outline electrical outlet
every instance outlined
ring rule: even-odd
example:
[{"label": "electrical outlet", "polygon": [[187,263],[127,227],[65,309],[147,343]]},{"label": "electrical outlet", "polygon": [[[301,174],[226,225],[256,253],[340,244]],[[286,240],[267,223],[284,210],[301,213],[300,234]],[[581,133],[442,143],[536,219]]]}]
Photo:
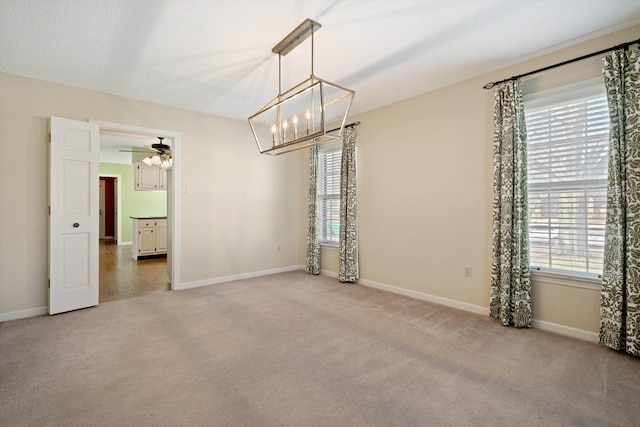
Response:
[{"label": "electrical outlet", "polygon": [[467,277],[472,277],[472,266],[470,265],[465,265],[464,269],[466,278]]}]

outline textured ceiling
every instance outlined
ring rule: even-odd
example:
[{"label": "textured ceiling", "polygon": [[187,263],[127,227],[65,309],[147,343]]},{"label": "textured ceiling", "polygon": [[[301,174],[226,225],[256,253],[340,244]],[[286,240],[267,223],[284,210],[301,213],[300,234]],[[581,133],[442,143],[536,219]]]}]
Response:
[{"label": "textured ceiling", "polygon": [[[319,0],[231,0],[227,1],[153,0],[0,0],[0,71],[244,120],[278,94],[278,56],[271,53],[271,48],[306,18],[314,19],[323,26],[315,35],[315,75],[356,91],[351,113],[358,113],[392,103],[610,32],[640,23],[640,0],[366,0],[323,1]],[[311,45],[308,40],[282,59],[283,90],[309,77]]]}]

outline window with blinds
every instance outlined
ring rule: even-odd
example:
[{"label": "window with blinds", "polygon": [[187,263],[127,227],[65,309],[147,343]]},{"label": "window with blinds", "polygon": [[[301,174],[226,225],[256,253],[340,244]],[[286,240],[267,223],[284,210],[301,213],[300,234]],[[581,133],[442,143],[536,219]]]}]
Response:
[{"label": "window with blinds", "polygon": [[318,195],[320,222],[320,241],[322,244],[337,245],[340,225],[340,190],[341,152],[340,145],[331,144],[323,148],[319,154],[319,172]]},{"label": "window with blinds", "polygon": [[525,115],[527,125],[529,229],[531,269],[597,278],[601,277],[603,265],[607,183],[609,123],[608,108],[602,79],[525,97]]}]

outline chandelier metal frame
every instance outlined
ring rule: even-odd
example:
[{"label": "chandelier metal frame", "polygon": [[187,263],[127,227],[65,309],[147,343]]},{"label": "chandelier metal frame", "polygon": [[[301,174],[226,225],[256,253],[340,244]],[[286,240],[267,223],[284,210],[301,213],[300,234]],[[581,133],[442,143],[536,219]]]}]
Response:
[{"label": "chandelier metal frame", "polygon": [[[322,25],[310,19],[306,19],[271,50],[279,55],[279,86],[278,95],[252,116],[248,120],[260,152],[264,154],[277,155],[297,150],[337,139],[341,137],[355,91],[351,90],[317,77],[314,73],[314,34]],[[282,58],[311,36],[311,77],[282,93]],[[328,130],[327,123],[340,123],[337,128]]]}]

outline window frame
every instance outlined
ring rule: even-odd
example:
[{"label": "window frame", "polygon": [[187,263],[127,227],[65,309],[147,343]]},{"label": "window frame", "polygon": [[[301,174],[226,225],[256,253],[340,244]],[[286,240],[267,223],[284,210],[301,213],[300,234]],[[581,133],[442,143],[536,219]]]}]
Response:
[{"label": "window frame", "polygon": [[[551,109],[553,105],[567,104],[578,99],[594,96],[606,96],[603,78],[599,77],[547,90],[524,95],[524,107],[526,116],[527,110],[538,109],[545,106]],[[591,289],[599,289],[602,281],[602,272],[596,273],[543,267],[534,265],[530,263],[530,269],[532,277],[535,281],[539,280],[547,283]],[[530,187],[539,188],[545,186],[541,184],[532,184],[528,181],[528,192],[532,191]],[[553,181],[545,184],[551,188],[555,185]],[[606,177],[604,181],[605,191],[605,204],[606,202]],[[529,132],[526,139],[529,145]],[[528,236],[531,240],[531,231]],[[532,212],[528,212],[529,218]]]},{"label": "window frame", "polygon": [[[337,140],[329,143],[325,143],[319,146],[318,153],[318,174],[317,191],[318,223],[320,228],[318,237],[320,245],[333,248],[339,247],[339,235],[338,237],[340,222],[339,216],[340,190],[340,183],[342,146],[341,141]],[[324,165],[327,155],[339,153],[337,163],[337,173],[333,174],[337,177],[337,185],[338,183],[337,193],[326,194],[323,192],[324,188],[325,169]],[[335,240],[326,238],[325,227],[326,222],[324,204],[322,203],[327,200],[337,201],[338,205],[337,212],[338,232]]]}]

